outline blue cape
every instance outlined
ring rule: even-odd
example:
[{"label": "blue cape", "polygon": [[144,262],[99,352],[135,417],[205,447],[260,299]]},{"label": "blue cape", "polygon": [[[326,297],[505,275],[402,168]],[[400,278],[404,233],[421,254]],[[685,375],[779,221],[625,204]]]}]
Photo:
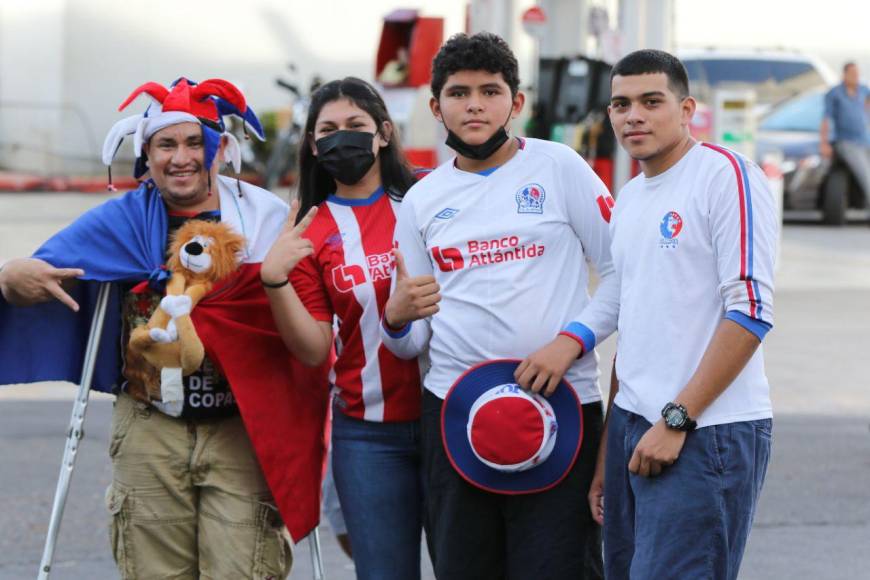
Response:
[{"label": "blue cape", "polygon": [[[48,240],[33,256],[60,268],[81,268],[86,272],[71,294],[81,307],[77,314],[57,301],[24,308],[13,307],[0,297],[0,385],[52,380],[80,382],[85,350],[100,282],[133,283],[147,280],[157,290],[169,276],[163,268],[168,228],[167,212],[158,190],[150,180],[135,190],[90,210]],[[121,357],[120,290],[118,284],[113,284],[107,311],[92,388],[110,392],[120,379]]]}]

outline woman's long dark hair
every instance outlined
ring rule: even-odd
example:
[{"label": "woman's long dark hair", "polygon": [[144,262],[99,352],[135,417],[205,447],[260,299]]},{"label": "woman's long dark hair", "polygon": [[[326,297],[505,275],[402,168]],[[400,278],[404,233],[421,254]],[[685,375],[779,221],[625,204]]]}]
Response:
[{"label": "woman's long dark hair", "polygon": [[374,88],[363,80],[353,77],[347,77],[341,80],[332,81],[321,86],[312,96],[305,128],[305,138],[300,148],[299,157],[300,178],[299,183],[300,209],[297,220],[301,220],[310,208],[319,204],[336,191],[336,183],[329,173],[319,166],[310,146],[313,139],[315,124],[324,105],[340,99],[347,99],[372,117],[379,132],[383,130],[384,122],[389,122],[393,129],[388,145],[379,149],[381,181],[385,190],[393,199],[400,200],[416,180],[403,152],[396,127],[389,114],[382,98]]}]

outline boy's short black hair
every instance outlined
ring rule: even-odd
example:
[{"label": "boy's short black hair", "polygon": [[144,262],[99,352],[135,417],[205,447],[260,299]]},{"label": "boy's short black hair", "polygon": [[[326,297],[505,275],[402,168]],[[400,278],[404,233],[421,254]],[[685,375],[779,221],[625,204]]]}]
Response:
[{"label": "boy's short black hair", "polygon": [[681,99],[689,96],[689,88],[688,75],[685,67],[679,59],[665,51],[650,49],[644,49],[630,53],[618,61],[611,71],[610,79],[612,84],[614,76],[630,76],[646,74],[663,73],[667,75],[669,88]]},{"label": "boy's short black hair", "polygon": [[487,32],[480,32],[471,36],[461,33],[452,36],[440,49],[433,62],[432,69],[431,91],[434,98],[438,99],[448,77],[457,72],[465,70],[482,70],[492,73],[500,73],[511,91],[511,95],[515,96],[519,89],[519,77],[517,61],[508,44],[500,36]]},{"label": "boy's short black hair", "polygon": [[846,73],[850,67],[857,66],[855,62],[856,61],[847,61],[843,66],[843,70],[842,68],[843,73]]}]

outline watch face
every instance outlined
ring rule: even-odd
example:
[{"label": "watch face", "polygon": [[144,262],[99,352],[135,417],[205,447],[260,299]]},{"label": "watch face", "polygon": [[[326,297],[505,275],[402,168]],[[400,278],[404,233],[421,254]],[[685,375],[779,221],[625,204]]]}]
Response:
[{"label": "watch face", "polygon": [[676,407],[672,407],[666,412],[665,417],[666,424],[670,427],[674,428],[679,427],[684,423],[685,419],[680,409]]}]

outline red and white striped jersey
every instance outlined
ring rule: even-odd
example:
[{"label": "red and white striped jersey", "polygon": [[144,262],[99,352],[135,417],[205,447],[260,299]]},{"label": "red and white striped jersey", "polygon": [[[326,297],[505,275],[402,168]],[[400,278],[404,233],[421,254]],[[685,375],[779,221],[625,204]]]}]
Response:
[{"label": "red and white striped jersey", "polygon": [[393,261],[391,251],[398,205],[380,188],[367,199],[351,200],[330,196],[321,206],[304,236],[313,242],[314,254],[301,261],[291,273],[291,282],[306,308],[316,320],[329,322],[338,317],[337,356],[330,378],[339,391],[338,404],[348,416],[378,422],[410,421],[420,417],[421,386],[419,366],[416,360],[401,360],[382,345],[379,325],[389,295]]}]

